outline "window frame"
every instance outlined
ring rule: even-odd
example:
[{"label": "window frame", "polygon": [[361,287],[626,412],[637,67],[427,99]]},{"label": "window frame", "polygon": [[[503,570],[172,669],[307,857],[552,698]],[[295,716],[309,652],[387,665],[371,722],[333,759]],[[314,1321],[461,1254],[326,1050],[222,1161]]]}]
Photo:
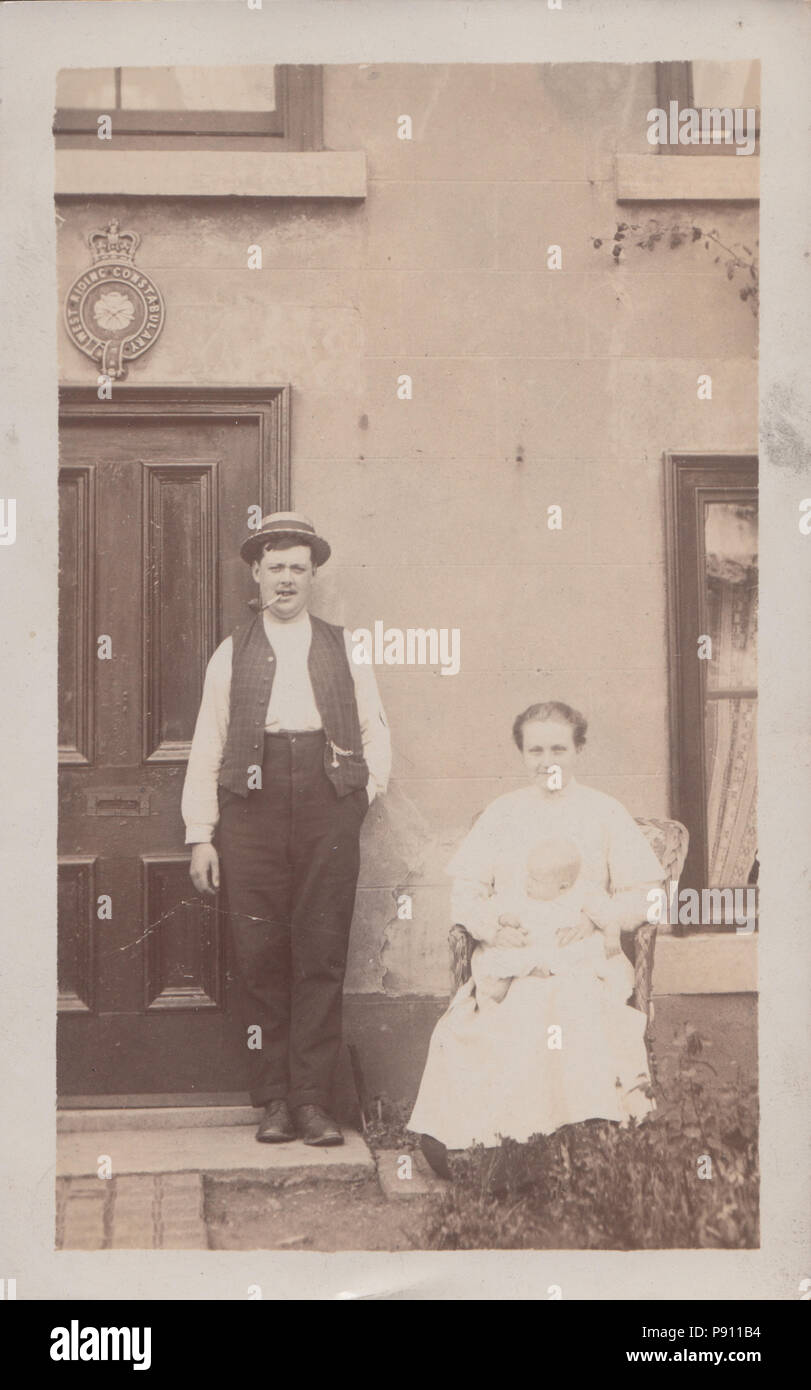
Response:
[{"label": "window frame", "polygon": [[[707,779],[705,734],[706,664],[697,657],[697,638],[707,631],[705,598],[703,593],[704,557],[702,513],[706,501],[739,502],[758,500],[758,455],[753,453],[665,452],[665,532],[667,585],[670,763],[670,798],[674,816],[687,826],[691,840],[679,885],[700,891],[709,886],[707,830]],[[729,928],[703,927],[703,931],[725,930]],[[724,696],[724,691],[712,691],[714,698]]]},{"label": "window frame", "polygon": [[[112,118],[115,147],[119,149],[190,149],[319,150],[323,148],[322,109],[322,67],[318,65],[275,65],[276,110],[269,112],[125,110],[116,107],[106,112],[85,108],[57,108],[53,130],[58,148],[103,148],[105,143],[98,140],[98,115],[107,114]],[[116,91],[120,91],[120,68],[116,68]]]},{"label": "window frame", "polygon": [[[656,100],[658,108],[667,112],[671,101],[677,101],[680,111],[689,108],[694,109],[692,61],[666,61],[656,63]],[[736,145],[732,142],[715,144],[657,145],[655,151],[659,155],[736,156]],[[755,147],[751,155],[760,156],[761,107],[755,107]]]}]

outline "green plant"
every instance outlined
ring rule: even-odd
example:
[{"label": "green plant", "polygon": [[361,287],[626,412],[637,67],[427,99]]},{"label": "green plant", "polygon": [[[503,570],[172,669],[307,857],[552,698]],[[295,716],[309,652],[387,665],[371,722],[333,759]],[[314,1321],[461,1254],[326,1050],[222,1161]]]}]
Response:
[{"label": "green plant", "polygon": [[[611,242],[611,257],[614,265],[620,265],[630,246],[652,252],[665,240],[669,249],[676,250],[681,246],[703,240],[705,251],[718,250],[713,262],[724,266],[728,281],[738,280],[738,295],[748,305],[756,318],[759,312],[759,271],[757,251],[741,243],[736,246],[728,246],[721,239],[716,229],[708,230],[686,220],[663,222],[656,218],[650,218],[644,223],[618,222]],[[600,250],[606,243],[606,238],[593,237],[594,250]]]}]

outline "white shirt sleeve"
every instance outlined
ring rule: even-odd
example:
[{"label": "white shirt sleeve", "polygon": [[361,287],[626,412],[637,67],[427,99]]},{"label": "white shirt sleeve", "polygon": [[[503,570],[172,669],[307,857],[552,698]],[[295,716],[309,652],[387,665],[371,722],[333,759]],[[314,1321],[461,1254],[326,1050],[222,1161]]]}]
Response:
[{"label": "white shirt sleeve", "polygon": [[347,656],[354,683],[364,756],[369,770],[367,789],[370,805],[377,794],[386,793],[391,770],[391,743],[389,730],[379,693],[373,667],[369,664],[356,664],[352,657],[353,646],[350,632],[344,628],[344,637]]},{"label": "white shirt sleeve", "polygon": [[185,840],[187,844],[211,842],[219,815],[217,785],[228,729],[233,641],[229,635],[217,648],[208,663],[201,702],[191,746],[181,801],[181,812],[186,828]]}]

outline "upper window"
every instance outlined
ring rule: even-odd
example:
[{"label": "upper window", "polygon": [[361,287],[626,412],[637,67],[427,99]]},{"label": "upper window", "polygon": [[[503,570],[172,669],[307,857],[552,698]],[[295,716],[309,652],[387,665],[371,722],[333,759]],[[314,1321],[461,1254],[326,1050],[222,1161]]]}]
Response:
[{"label": "upper window", "polygon": [[[754,110],[755,153],[759,154],[760,116],[760,61],[738,60],[722,62],[697,60],[689,62],[657,62],[657,105],[666,112],[672,100],[678,103],[679,110]],[[707,143],[675,144],[661,144],[656,148],[660,154],[736,155],[736,146],[731,137]]]},{"label": "upper window", "polygon": [[119,148],[188,148],[302,150],[321,149],[321,67],[260,65],[239,67],[179,67],[64,69],[57,76],[55,132],[59,147],[87,148],[108,143],[98,139],[100,115],[111,118],[113,143]]}]

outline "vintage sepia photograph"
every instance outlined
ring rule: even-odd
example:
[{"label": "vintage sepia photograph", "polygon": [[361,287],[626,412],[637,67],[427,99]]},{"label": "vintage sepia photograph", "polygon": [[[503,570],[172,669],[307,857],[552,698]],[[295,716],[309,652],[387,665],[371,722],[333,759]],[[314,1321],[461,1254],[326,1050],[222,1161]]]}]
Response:
[{"label": "vintage sepia photograph", "polygon": [[757,694],[760,62],[696,61],[64,67],[58,75],[53,123],[59,295],[59,765],[56,1248],[61,1251],[753,1250],[759,1248]]}]

